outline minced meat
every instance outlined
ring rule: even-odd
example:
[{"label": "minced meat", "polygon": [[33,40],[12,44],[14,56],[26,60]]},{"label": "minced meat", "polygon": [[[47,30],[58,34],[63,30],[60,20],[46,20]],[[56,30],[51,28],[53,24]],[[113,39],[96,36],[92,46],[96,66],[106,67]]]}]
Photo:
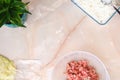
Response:
[{"label": "minced meat", "polygon": [[66,70],[65,74],[66,73],[67,80],[99,80],[99,77],[94,67],[93,67],[89,65],[87,60],[80,60],[78,61],[72,61],[67,64]]}]

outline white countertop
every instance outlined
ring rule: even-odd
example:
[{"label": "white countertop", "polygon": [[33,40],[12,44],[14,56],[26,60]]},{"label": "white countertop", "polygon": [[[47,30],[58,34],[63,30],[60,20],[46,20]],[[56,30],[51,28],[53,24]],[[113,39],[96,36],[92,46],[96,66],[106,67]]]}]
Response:
[{"label": "white countertop", "polygon": [[[28,18],[26,22],[27,28],[15,28],[15,29],[4,26],[0,29],[0,53],[5,56],[15,61],[18,60],[35,60],[39,61],[40,65],[40,69],[35,73],[39,75],[33,75],[29,80],[34,80],[33,77],[38,76],[40,78],[37,80],[51,80],[50,77],[50,72],[56,63],[56,60],[60,58],[66,54],[73,51],[79,51],[77,50],[87,51],[92,53],[102,60],[105,65],[106,66],[111,78],[111,80],[119,80],[120,72],[119,67],[120,69],[120,35],[119,37],[120,31],[120,17],[117,13],[106,25],[100,25],[95,22],[85,14],[77,7],[71,2],[67,0],[62,1],[60,0],[50,0],[52,1],[46,0],[36,0],[32,1],[32,0],[31,1],[28,8],[32,13],[32,15],[28,15]],[[28,80],[27,78],[23,80]]]}]

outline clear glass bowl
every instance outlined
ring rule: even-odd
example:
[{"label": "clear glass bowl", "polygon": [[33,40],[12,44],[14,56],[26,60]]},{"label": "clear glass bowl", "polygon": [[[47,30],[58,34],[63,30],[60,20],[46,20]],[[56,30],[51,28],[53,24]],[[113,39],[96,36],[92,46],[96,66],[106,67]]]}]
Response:
[{"label": "clear glass bowl", "polygon": [[54,68],[52,74],[52,78],[51,76],[52,79],[50,80],[66,80],[65,74],[66,68],[67,63],[73,60],[83,60],[84,59],[88,61],[90,65],[94,67],[96,70],[98,74],[100,79],[98,80],[110,80],[110,77],[108,73],[106,68],[100,59],[94,55],[88,52],[80,51],[75,51],[77,52],[73,52],[66,55],[60,59],[59,59]]},{"label": "clear glass bowl", "polygon": [[[89,12],[85,11],[80,5],[77,1],[76,3],[76,0],[70,0],[79,8],[90,17],[96,22],[101,25],[105,25],[105,24],[109,22],[107,21],[111,21],[110,20],[116,13],[116,11],[114,11],[112,15],[106,20],[102,22],[101,22],[96,19],[91,15],[90,16]],[[119,10],[120,8],[120,7],[118,8]]]}]

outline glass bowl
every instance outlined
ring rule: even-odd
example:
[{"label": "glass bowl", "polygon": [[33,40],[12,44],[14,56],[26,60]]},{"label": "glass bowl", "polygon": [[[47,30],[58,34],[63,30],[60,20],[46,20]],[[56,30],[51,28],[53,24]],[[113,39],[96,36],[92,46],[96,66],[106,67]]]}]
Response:
[{"label": "glass bowl", "polygon": [[[101,25],[104,25],[109,22],[112,17],[116,14],[116,12],[113,7],[113,11],[109,17],[106,17],[108,18],[103,21],[98,20],[93,17],[93,15],[90,15],[89,11],[85,11],[87,10],[83,9],[83,5],[82,7],[81,4],[80,5],[79,0],[71,0],[73,3],[85,13],[96,22]],[[104,13],[100,15],[106,15]],[[120,7],[117,8],[120,9]],[[93,1],[94,1],[95,0],[93,0]],[[109,4],[109,6],[110,6],[110,5]],[[112,9],[112,6],[111,7]],[[105,11],[104,10],[104,12],[105,12]]]},{"label": "glass bowl", "polygon": [[83,59],[88,61],[89,63],[89,65],[93,66],[96,70],[99,76],[99,80],[110,80],[110,77],[105,66],[99,58],[92,54],[88,52],[82,51],[75,51],[77,52],[73,52],[66,55],[57,61],[57,62],[53,69],[52,75],[51,79],[52,78],[51,80],[66,80],[65,71],[66,71],[66,67],[67,63],[73,60],[83,60]]}]

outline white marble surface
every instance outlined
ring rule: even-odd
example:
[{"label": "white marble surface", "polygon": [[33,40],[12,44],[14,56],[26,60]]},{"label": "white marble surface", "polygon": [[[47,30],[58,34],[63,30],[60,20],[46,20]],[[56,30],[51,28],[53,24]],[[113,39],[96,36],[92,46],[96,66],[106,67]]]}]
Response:
[{"label": "white marble surface", "polygon": [[[106,25],[100,25],[95,22],[85,14],[69,0],[63,0],[65,1],[59,0],[30,0],[31,2],[28,7],[29,9],[32,13],[32,15],[28,15],[28,18],[26,22],[27,28],[15,28],[15,29],[4,26],[0,29],[0,53],[5,56],[13,60],[17,63],[21,60],[26,61],[26,64],[32,64],[29,60],[33,60],[37,61],[37,63],[33,61],[33,64],[35,64],[40,64],[35,66],[31,65],[34,69],[33,70],[34,74],[27,74],[25,75],[30,76],[29,78],[25,78],[22,80],[51,80],[50,78],[50,74],[57,60],[66,54],[73,51],[79,51],[77,50],[87,51],[92,53],[102,60],[105,65],[106,66],[111,78],[111,80],[119,80],[120,72],[119,67],[120,69],[120,35],[119,37],[120,31],[120,17],[117,13]],[[26,65],[20,62],[21,63],[17,65]],[[35,79],[35,77],[37,78],[39,79]]]}]

